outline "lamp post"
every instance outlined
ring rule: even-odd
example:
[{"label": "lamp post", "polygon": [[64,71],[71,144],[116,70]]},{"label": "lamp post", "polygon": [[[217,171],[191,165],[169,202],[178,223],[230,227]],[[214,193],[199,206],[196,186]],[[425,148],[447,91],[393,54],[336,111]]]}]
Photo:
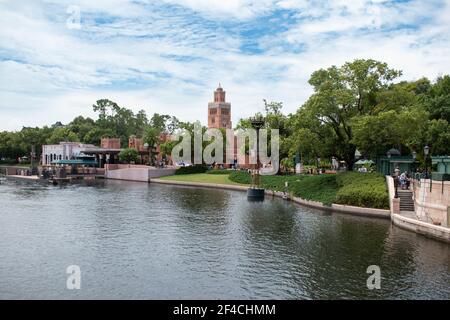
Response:
[{"label": "lamp post", "polygon": [[388,158],[388,173],[391,173],[391,166],[390,159],[392,155],[389,149],[386,154]]},{"label": "lamp post", "polygon": [[264,189],[260,187],[259,162],[259,130],[263,127],[265,122],[262,117],[255,117],[250,119],[251,125],[256,131],[257,140],[256,143],[256,163],[253,170],[252,175],[252,183],[251,187],[247,190],[247,198],[250,200],[264,200]]},{"label": "lamp post", "polygon": [[427,160],[429,152],[429,146],[427,145],[425,145],[424,150],[423,148],[425,163],[425,178],[428,179],[428,175]]}]

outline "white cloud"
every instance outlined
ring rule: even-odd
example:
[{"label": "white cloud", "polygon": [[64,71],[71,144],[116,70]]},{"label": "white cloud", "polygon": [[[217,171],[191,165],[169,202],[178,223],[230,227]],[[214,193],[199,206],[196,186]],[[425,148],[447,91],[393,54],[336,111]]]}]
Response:
[{"label": "white cloud", "polygon": [[[99,98],[109,98],[136,111],[144,107],[149,114],[155,112],[172,114],[183,120],[200,120],[205,124],[207,103],[212,99],[212,90],[221,82],[232,105],[233,122],[262,110],[262,98],[284,101],[286,112],[294,112],[307,98],[312,91],[306,81],[314,70],[358,58],[373,58],[388,62],[392,67],[404,70],[404,78],[435,77],[450,70],[450,17],[448,1],[436,10],[438,2],[411,1],[407,3],[396,3],[385,1],[330,1],[323,2],[283,0],[245,1],[168,0],[165,7],[156,1],[53,1],[20,3],[11,1],[0,3],[2,18],[0,22],[0,129],[20,129],[22,125],[31,126],[55,123],[58,119],[66,123],[79,114],[93,116],[91,105]],[[66,29],[67,5],[78,5],[81,11],[82,28],[77,30]],[[259,49],[250,52],[241,47],[250,41]],[[281,18],[276,15],[278,10],[284,10]],[[291,19],[286,15],[288,9]]]}]

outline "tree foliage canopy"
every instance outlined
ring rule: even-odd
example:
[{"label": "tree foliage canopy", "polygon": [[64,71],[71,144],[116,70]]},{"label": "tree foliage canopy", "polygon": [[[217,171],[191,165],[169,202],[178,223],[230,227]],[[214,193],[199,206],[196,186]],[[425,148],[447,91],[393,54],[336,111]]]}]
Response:
[{"label": "tree foliage canopy", "polygon": [[[303,162],[314,163],[316,158],[328,159],[334,156],[341,160],[345,160],[351,169],[357,150],[369,159],[383,154],[393,146],[406,154],[414,151],[419,154],[425,145],[429,145],[432,155],[450,155],[450,75],[439,76],[434,82],[424,78],[413,81],[396,81],[402,72],[391,68],[386,63],[370,59],[358,59],[340,66],[333,66],[313,72],[309,80],[314,92],[305,103],[293,114],[283,114],[283,102],[264,101],[264,110],[255,115],[264,118],[266,129],[279,129],[280,137],[280,159],[286,164],[290,163],[295,154],[301,154]],[[120,138],[123,147],[127,146],[129,137],[135,135],[151,146],[158,142],[161,132],[172,134],[183,128],[193,134],[194,122],[182,122],[173,116],[155,113],[149,118],[144,110],[140,110],[136,113],[108,99],[100,99],[92,107],[99,117],[95,120],[88,117],[78,116],[66,125],[58,122],[51,126],[31,128],[27,127],[15,132],[0,131],[0,158],[9,158],[14,159],[29,154],[33,144],[39,156],[41,145],[56,143],[63,141],[77,141],[99,145],[102,137],[111,137]],[[171,141],[162,144],[161,149],[167,156],[176,142]],[[251,128],[249,119],[240,119],[235,129]],[[204,141],[204,147],[212,142]],[[202,127],[203,134],[207,128]]]}]

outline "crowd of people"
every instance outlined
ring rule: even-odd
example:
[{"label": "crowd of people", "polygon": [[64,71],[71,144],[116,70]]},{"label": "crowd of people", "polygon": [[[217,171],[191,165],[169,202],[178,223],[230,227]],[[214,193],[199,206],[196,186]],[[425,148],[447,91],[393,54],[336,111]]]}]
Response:
[{"label": "crowd of people", "polygon": [[398,179],[399,186],[400,186],[402,190],[406,190],[409,189],[411,180],[411,178],[408,172],[406,171],[402,173],[400,173],[400,170],[397,166],[394,171],[394,177]]}]

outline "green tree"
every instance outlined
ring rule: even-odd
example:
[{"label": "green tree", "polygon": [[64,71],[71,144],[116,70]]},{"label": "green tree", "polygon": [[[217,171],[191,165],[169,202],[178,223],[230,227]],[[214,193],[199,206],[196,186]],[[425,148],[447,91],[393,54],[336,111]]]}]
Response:
[{"label": "green tree", "polygon": [[21,142],[22,142],[22,138],[18,132],[10,132],[4,131],[0,133],[0,158],[12,159],[16,160],[18,158],[22,156],[27,155],[27,150],[23,149]]},{"label": "green tree", "polygon": [[352,124],[354,117],[375,114],[377,93],[388,88],[394,79],[402,73],[389,68],[386,63],[379,62],[371,59],[367,60],[358,59],[347,63],[340,67],[333,66],[327,69],[322,69],[313,73],[309,81],[314,89],[314,93],[303,106],[304,111],[296,113],[306,118],[298,120],[300,125],[297,129],[306,129],[326,146],[332,145],[334,150],[327,150],[327,156],[335,155],[339,158],[344,159],[351,170],[355,160],[356,145],[352,142],[354,136]]},{"label": "green tree", "polygon": [[422,150],[424,145],[428,145],[430,148],[430,154],[438,156],[439,155],[450,155],[450,124],[446,120],[442,119],[433,119],[428,122],[427,130],[425,137],[420,145],[417,145],[416,150]]},{"label": "green tree", "polygon": [[109,128],[106,129],[95,126],[89,131],[84,135],[83,142],[91,144],[98,145],[100,144],[102,138],[112,138],[116,135],[113,129],[109,129]]},{"label": "green tree", "polygon": [[167,128],[168,121],[169,121],[171,117],[168,115],[161,115],[157,113],[154,113],[150,121],[150,126],[154,127],[155,128],[161,132],[165,132]]},{"label": "green tree", "polygon": [[409,108],[399,112],[391,110],[374,115],[367,115],[356,118],[353,122],[353,129],[354,135],[351,142],[357,146],[359,151],[364,155],[370,158],[375,158],[379,155],[384,155],[387,149],[395,147],[402,152],[402,148],[405,146],[411,150],[417,150],[417,141],[421,140],[422,135],[426,132],[428,123],[427,119],[428,115],[425,111],[418,107],[416,108]]},{"label": "green tree", "polygon": [[74,132],[79,137],[82,142],[84,142],[88,143],[86,140],[86,136],[88,132],[94,129],[95,125],[95,121],[89,117],[85,118],[82,116],[78,116],[69,123],[68,126],[72,132]]},{"label": "green tree", "polygon": [[149,157],[150,165],[154,165],[154,157],[153,150],[160,141],[161,128],[154,127],[148,126],[145,130],[143,138],[144,143],[148,144],[149,152]]},{"label": "green tree", "polygon": [[132,148],[124,148],[119,154],[119,160],[122,162],[126,163],[137,162],[139,158],[139,154],[138,151]]},{"label": "green tree", "polygon": [[17,133],[19,138],[20,142],[19,146],[23,153],[23,155],[29,156],[33,145],[35,152],[35,160],[39,160],[40,156],[42,152],[42,145],[46,144],[46,142],[51,136],[56,129],[51,128],[44,126],[43,128],[33,127],[35,128],[27,127],[23,127],[21,131]]},{"label": "green tree", "polygon": [[431,119],[443,119],[450,123],[450,75],[446,75],[437,79],[436,83],[431,86],[429,91],[425,94],[423,96],[424,103],[431,116]]},{"label": "green tree", "polygon": [[66,141],[75,142],[79,141],[79,138],[76,133],[72,132],[68,127],[58,127],[53,130],[53,131],[51,135],[47,140],[47,144],[58,144],[61,142]]},{"label": "green tree", "polygon": [[148,124],[147,116],[144,110],[140,110],[136,116],[131,109],[121,107],[116,103],[107,99],[100,99],[93,106],[93,110],[99,113],[98,119],[96,123],[101,129],[108,129],[113,130],[114,136],[120,138],[122,146],[126,146],[129,138],[132,135],[142,136],[145,128]]}]

